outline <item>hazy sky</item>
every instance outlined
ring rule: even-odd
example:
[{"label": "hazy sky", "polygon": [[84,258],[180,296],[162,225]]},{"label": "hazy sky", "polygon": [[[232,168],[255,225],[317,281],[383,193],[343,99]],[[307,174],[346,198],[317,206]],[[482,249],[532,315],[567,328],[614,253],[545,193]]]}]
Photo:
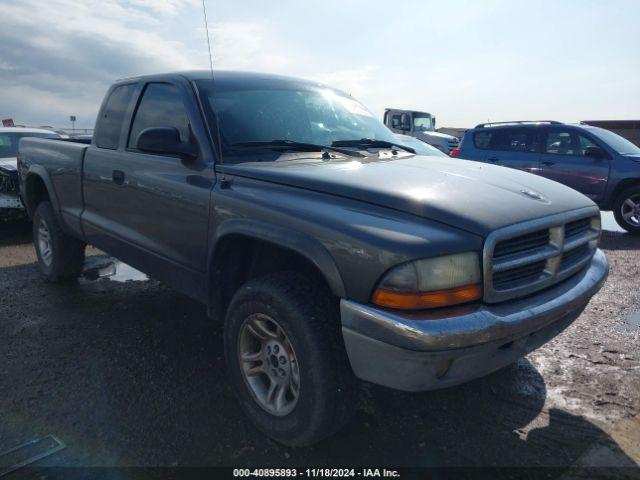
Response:
[{"label": "hazy sky", "polygon": [[[259,0],[206,0],[213,45],[214,68],[274,72],[324,81],[354,95],[379,115],[388,106],[425,110],[437,115],[439,126],[472,126],[477,122],[520,119],[554,119],[571,122],[586,119],[640,119],[640,0],[477,0],[473,1]],[[79,127],[91,127],[105,90],[113,80],[132,75],[176,70],[209,68],[200,0],[0,0],[0,118],[13,117],[19,124],[69,126],[68,115],[77,114]]]}]

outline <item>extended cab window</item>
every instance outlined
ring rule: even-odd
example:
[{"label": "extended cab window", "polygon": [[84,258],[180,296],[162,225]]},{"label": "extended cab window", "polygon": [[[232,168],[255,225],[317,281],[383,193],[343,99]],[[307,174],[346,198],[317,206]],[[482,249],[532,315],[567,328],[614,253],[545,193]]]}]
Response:
[{"label": "extended cab window", "polygon": [[132,96],[135,86],[134,84],[128,84],[119,86],[113,89],[106,102],[97,125],[96,132],[96,145],[100,148],[113,149],[117,149],[125,113]]},{"label": "extended cab window", "polygon": [[174,127],[179,131],[181,140],[188,143],[190,135],[189,125],[187,113],[180,92],[177,87],[169,84],[161,83],[150,83],[146,87],[135,114],[128,142],[128,148],[135,148],[138,135],[145,129],[155,127]]}]

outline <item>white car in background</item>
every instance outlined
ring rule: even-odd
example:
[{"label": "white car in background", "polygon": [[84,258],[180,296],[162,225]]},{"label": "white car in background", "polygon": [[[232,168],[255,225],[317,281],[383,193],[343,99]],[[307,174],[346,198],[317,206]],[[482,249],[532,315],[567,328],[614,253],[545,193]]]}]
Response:
[{"label": "white car in background", "polygon": [[48,130],[16,127],[0,127],[0,220],[4,220],[19,217],[23,215],[24,209],[19,197],[19,188],[17,168],[17,156],[19,140],[24,137],[61,138],[57,133]]}]

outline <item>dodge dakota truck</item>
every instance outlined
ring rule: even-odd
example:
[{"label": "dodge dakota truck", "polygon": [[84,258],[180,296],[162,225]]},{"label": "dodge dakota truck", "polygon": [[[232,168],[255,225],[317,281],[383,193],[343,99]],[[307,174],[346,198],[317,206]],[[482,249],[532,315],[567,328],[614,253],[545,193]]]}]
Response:
[{"label": "dodge dakota truck", "polygon": [[85,247],[89,243],[206,305],[211,319],[224,321],[225,356],[231,383],[244,410],[259,429],[287,446],[309,444],[335,432],[348,421],[355,407],[358,379],[405,391],[423,391],[456,385],[504,367],[551,339],[576,319],[607,277],[608,263],[599,248],[600,216],[597,206],[585,196],[558,183],[525,172],[439,156],[425,158],[415,154],[353,97],[319,83],[269,75],[231,72],[195,72],[130,78],[116,82],[105,95],[91,145],[27,138],[20,142],[18,164],[23,200],[33,221],[34,244],[43,278],[51,282],[70,280],[82,273]]}]

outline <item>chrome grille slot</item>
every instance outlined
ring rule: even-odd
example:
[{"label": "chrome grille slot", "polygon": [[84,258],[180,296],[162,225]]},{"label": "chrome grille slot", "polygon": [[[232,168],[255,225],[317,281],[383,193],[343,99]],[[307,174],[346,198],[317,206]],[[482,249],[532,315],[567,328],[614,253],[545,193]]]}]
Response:
[{"label": "chrome grille slot", "polygon": [[565,227],[565,238],[571,237],[573,236],[582,234],[591,228],[591,218],[585,218],[579,220],[567,223]]},{"label": "chrome grille slot", "polygon": [[598,210],[591,207],[579,210],[506,227],[491,233],[486,239],[483,257],[484,279],[484,297],[487,302],[498,302],[527,295],[551,286],[562,281],[581,270],[591,259],[596,250],[600,232],[600,219]]},{"label": "chrome grille slot", "polygon": [[527,234],[499,242],[495,247],[493,257],[498,258],[514,254],[517,254],[546,246],[549,242],[549,230],[543,230],[531,234]]},{"label": "chrome grille slot", "polygon": [[537,280],[543,275],[546,264],[546,260],[542,260],[540,261],[511,269],[493,273],[493,285],[496,290],[503,290],[513,287],[515,284],[524,283]]},{"label": "chrome grille slot", "polygon": [[590,248],[588,243],[585,243],[574,249],[564,253],[561,260],[560,269],[561,271],[572,266],[575,263],[586,257],[589,253]]}]

